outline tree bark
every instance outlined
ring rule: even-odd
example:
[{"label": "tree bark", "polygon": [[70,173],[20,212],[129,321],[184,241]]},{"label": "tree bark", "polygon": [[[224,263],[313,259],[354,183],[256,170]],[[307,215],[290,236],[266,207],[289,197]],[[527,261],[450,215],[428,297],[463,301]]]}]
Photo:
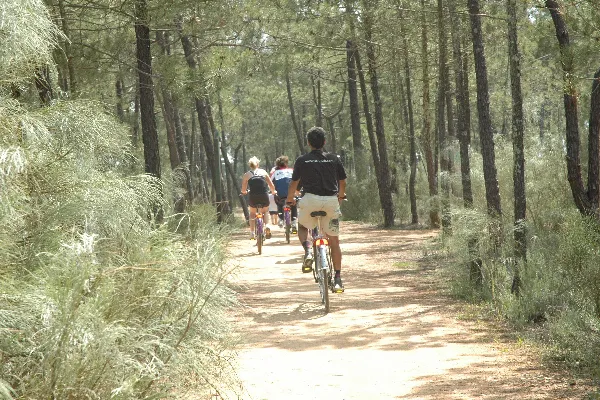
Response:
[{"label": "tree bark", "polygon": [[349,102],[353,149],[353,158],[357,180],[363,180],[366,176],[366,161],[364,155],[364,147],[362,143],[362,136],[360,122],[360,112],[358,96],[356,67],[355,58],[356,49],[353,41],[348,40],[346,44],[347,55],[348,84]]},{"label": "tree bark", "polygon": [[150,31],[148,25],[148,14],[146,0],[136,0],[135,5],[135,19],[136,49],[138,72],[140,99],[140,107],[142,131],[142,138],[144,146],[145,172],[159,178],[161,177],[159,146],[156,122],[154,114],[154,91],[152,73],[152,58],[150,48]]},{"label": "tree bark", "polygon": [[61,27],[66,39],[63,43],[64,53],[66,57],[69,82],[67,90],[68,90],[71,97],[77,96],[77,83],[74,63],[71,45],[71,38],[67,14],[64,0],[58,0],[58,4],[60,17],[61,21]]},{"label": "tree bark", "polygon": [[432,198],[429,214],[430,226],[437,229],[440,225],[437,196],[438,194],[438,166],[437,151],[433,150],[437,147],[437,142],[431,132],[430,96],[429,83],[430,78],[429,69],[428,34],[426,13],[424,0],[421,0],[421,49],[423,84],[423,90],[422,110],[423,118],[422,137],[426,163],[429,193],[431,200]]},{"label": "tree bark", "polygon": [[124,122],[125,120],[125,116],[123,104],[123,83],[122,78],[118,77],[115,83],[116,98],[117,98],[116,106],[116,110],[115,110],[118,118],[120,122]]},{"label": "tree bark", "polygon": [[[574,57],[568,30],[558,1],[552,0],[546,0],[546,6],[551,13],[561,54],[561,60],[565,87],[563,95],[566,124],[567,167],[568,179],[575,204],[582,215],[595,215],[598,209],[597,190],[598,185],[597,166],[588,171],[588,192],[586,192],[581,171],[580,148],[580,139],[578,117],[578,93],[572,79],[574,67]],[[591,115],[589,128],[590,136],[588,145],[590,154],[589,166],[597,162],[598,153],[597,138],[591,137],[598,134],[598,116]],[[598,110],[597,102],[599,101],[597,73],[592,87],[591,106],[591,113]],[[595,154],[590,153],[595,150]]]},{"label": "tree bark", "polygon": [[409,134],[409,149],[410,153],[409,160],[410,165],[409,188],[408,186],[411,211],[411,224],[418,224],[418,212],[415,185],[416,186],[417,161],[416,152],[416,139],[414,121],[414,114],[412,100],[411,73],[409,59],[408,41],[404,26],[404,16],[401,8],[399,18],[401,22],[400,30],[403,41],[404,76],[406,91],[406,110],[408,122]]},{"label": "tree bark", "polygon": [[525,227],[526,211],[525,168],[524,146],[523,142],[524,132],[523,99],[521,89],[521,72],[520,55],[518,46],[516,0],[507,0],[508,30],[508,48],[511,83],[512,107],[512,131],[513,153],[513,180],[514,202],[514,253],[516,262],[512,285],[512,292],[518,295],[520,291],[520,269],[526,261],[527,242],[526,225]]},{"label": "tree bark", "polygon": [[461,177],[463,201],[465,208],[473,208],[473,198],[471,181],[470,158],[469,152],[470,142],[470,113],[468,83],[468,70],[466,61],[467,59],[462,50],[461,45],[461,40],[459,32],[460,22],[455,9],[453,0],[448,2],[451,19],[450,25],[453,47],[453,60],[455,72],[456,99],[457,105],[457,134],[459,142],[459,147],[461,167]]},{"label": "tree bark", "polygon": [[495,159],[495,148],[489,106],[489,95],[487,71],[479,4],[479,0],[468,0],[474,54],[477,88],[477,103],[481,149],[483,161],[483,167],[486,195],[487,208],[488,214],[494,218],[499,218],[502,214],[499,189]]},{"label": "tree bark", "polygon": [[384,227],[392,227],[394,224],[394,208],[390,186],[390,173],[384,128],[383,107],[383,101],[380,96],[374,45],[372,41],[372,17],[368,8],[370,4],[370,0],[364,0],[364,24],[366,44],[366,52],[368,61],[371,89],[374,103],[375,123],[375,131],[377,139],[377,147],[379,155],[380,170],[377,177],[380,197],[384,220]]},{"label": "tree bark", "polygon": [[439,76],[437,114],[438,140],[440,148],[440,158],[441,182],[442,194],[441,198],[442,212],[442,227],[445,234],[451,234],[450,186],[451,159],[449,137],[452,124],[452,104],[448,104],[450,89],[447,62],[447,45],[445,16],[443,0],[437,0],[438,34],[438,46],[439,50],[438,57],[439,62],[438,71]]},{"label": "tree bark", "polygon": [[299,125],[296,118],[295,110],[294,106],[291,86],[291,82],[290,78],[289,73],[286,73],[286,84],[288,103],[291,117],[295,133],[300,154],[305,154],[304,147],[304,143],[303,134]]},{"label": "tree bark", "polygon": [[376,175],[379,175],[380,164],[373,124],[370,108],[366,83],[364,73],[362,66],[360,54],[358,50],[355,51],[355,59],[361,91],[361,95],[367,130],[373,162]]},{"label": "tree bark", "polygon": [[[223,195],[223,183],[219,172],[220,158],[218,150],[216,152],[211,130],[210,115],[210,106],[207,94],[201,97],[196,96],[194,100],[196,107],[197,114],[206,157],[210,168],[212,179],[212,184],[215,195],[215,199],[217,211],[217,221],[221,223],[223,211],[227,211],[229,208],[224,208]],[[194,56],[192,43],[189,37],[183,33],[181,22],[177,21],[177,26],[180,36],[185,58],[189,68],[195,71],[197,70],[197,62]]]}]

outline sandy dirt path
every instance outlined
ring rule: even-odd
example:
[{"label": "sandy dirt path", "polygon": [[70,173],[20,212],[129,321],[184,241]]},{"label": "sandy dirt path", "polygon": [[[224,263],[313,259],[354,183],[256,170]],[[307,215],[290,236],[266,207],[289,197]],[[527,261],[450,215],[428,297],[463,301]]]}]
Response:
[{"label": "sandy dirt path", "polygon": [[503,329],[471,319],[461,318],[465,306],[437,291],[435,266],[422,264],[420,245],[435,236],[435,231],[387,231],[356,223],[344,222],[342,226],[343,275],[346,293],[332,295],[330,313],[325,315],[312,274],[302,274],[300,268],[302,250],[296,240],[286,245],[282,231],[275,227],[260,256],[245,230],[239,233],[231,250],[235,261],[240,265],[237,282],[241,287],[239,297],[244,307],[234,316],[244,341],[237,362],[237,372],[244,388],[236,395],[222,393],[222,397],[247,400],[312,399],[344,400],[433,399],[583,399],[589,388],[574,378],[541,367],[539,360],[525,345],[516,343]]}]

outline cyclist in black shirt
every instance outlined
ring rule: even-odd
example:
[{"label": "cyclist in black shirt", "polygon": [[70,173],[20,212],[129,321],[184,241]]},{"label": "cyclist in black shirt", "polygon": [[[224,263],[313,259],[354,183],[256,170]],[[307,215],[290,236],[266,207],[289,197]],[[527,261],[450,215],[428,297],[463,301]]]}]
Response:
[{"label": "cyclist in black shirt", "polygon": [[320,127],[313,127],[306,134],[307,142],[312,151],[297,158],[294,165],[294,170],[288,191],[287,203],[295,204],[294,194],[298,188],[298,184],[301,180],[304,195],[298,205],[298,236],[305,251],[302,272],[312,272],[312,255],[310,250],[312,245],[308,240],[308,230],[316,227],[316,218],[311,217],[310,213],[314,211],[327,211],[327,216],[322,218],[323,231],[329,238],[335,275],[334,282],[336,290],[344,290],[341,278],[341,267],[342,255],[339,240],[339,219],[341,215],[340,204],[345,197],[346,179],[347,177],[342,163],[338,156],[322,151],[325,143],[325,131]]}]

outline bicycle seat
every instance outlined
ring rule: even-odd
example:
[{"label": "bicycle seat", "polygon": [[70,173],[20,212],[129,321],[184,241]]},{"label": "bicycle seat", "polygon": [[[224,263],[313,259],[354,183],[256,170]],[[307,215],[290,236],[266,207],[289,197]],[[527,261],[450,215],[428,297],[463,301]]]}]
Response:
[{"label": "bicycle seat", "polygon": [[310,213],[311,217],[316,217],[320,216],[322,217],[327,216],[327,213],[324,211],[315,211]]}]

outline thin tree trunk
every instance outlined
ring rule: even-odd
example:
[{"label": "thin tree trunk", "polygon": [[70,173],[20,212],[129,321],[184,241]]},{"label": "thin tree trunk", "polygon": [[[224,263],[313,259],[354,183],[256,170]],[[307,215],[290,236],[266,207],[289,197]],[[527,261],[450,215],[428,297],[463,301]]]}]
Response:
[{"label": "thin tree trunk", "polygon": [[519,295],[521,283],[520,278],[520,268],[526,263],[527,241],[527,236],[525,223],[526,213],[525,168],[524,146],[523,142],[524,132],[523,100],[521,89],[521,75],[520,54],[518,46],[516,0],[507,0],[508,30],[508,48],[511,83],[512,105],[512,131],[513,153],[514,223],[514,237],[515,271],[512,284],[512,292]]},{"label": "thin tree trunk", "polygon": [[[208,96],[204,95],[202,98],[195,96],[195,102],[198,119],[206,157],[211,170],[213,188],[215,195],[215,199],[217,211],[217,221],[221,223],[224,209],[223,194],[223,184],[219,170],[220,160],[219,152],[215,150],[210,123],[210,105],[208,101]],[[183,35],[183,31],[180,22],[177,22],[177,26],[188,67],[194,71],[198,70],[196,60],[194,56],[192,43],[190,39],[187,35]]]},{"label": "thin tree trunk", "polygon": [[58,4],[60,17],[61,21],[61,27],[66,39],[63,43],[63,48],[67,63],[67,67],[69,80],[68,90],[70,94],[70,97],[74,97],[77,95],[77,91],[78,87],[76,78],[75,69],[71,45],[71,38],[66,10],[64,0],[58,0]]},{"label": "thin tree trunk", "polygon": [[360,112],[358,96],[356,67],[355,58],[356,49],[353,41],[348,40],[346,44],[347,54],[348,86],[350,109],[351,125],[353,149],[353,158],[357,180],[363,180],[366,176],[366,161],[364,155],[364,147],[362,143],[362,136],[360,122]]},{"label": "thin tree trunk", "polygon": [[366,45],[366,54],[367,54],[371,88],[374,103],[375,121],[375,131],[377,139],[377,146],[380,166],[378,176],[378,185],[380,197],[384,220],[384,227],[392,227],[394,224],[394,208],[390,186],[390,173],[384,128],[383,107],[383,101],[380,96],[374,45],[372,41],[372,16],[367,8],[370,4],[370,0],[364,0],[364,22]]},{"label": "thin tree trunk", "polygon": [[[215,163],[213,168],[216,170],[216,173],[219,178],[217,195],[218,197],[220,193],[221,205],[217,204],[218,215],[217,216],[217,221],[222,223],[222,214],[224,215],[231,214],[231,208],[228,201],[228,197],[225,182],[223,182],[222,175],[220,145],[220,139],[218,130],[216,128],[212,112],[212,108],[208,97],[206,97],[206,113],[208,120],[210,129],[213,134],[213,142],[214,146],[213,151],[215,155]],[[219,201],[217,196],[217,201]]]},{"label": "thin tree trunk", "polygon": [[140,100],[139,89],[139,85],[140,84],[136,85],[136,90],[134,100],[134,112],[133,116],[134,120],[132,126],[132,143],[135,148],[137,148],[139,143],[139,139],[140,117]]},{"label": "thin tree trunk", "polygon": [[434,151],[437,145],[431,129],[430,96],[429,82],[430,78],[429,69],[428,34],[426,13],[424,0],[421,0],[421,57],[423,81],[423,95],[422,106],[423,122],[422,135],[425,157],[429,192],[431,203],[429,214],[430,226],[437,229],[440,225],[437,196],[438,194],[438,168],[437,151]]},{"label": "thin tree trunk", "polygon": [[[218,91],[217,96],[218,113],[221,130],[221,154],[225,166],[225,170],[227,186],[228,198],[231,210],[234,205],[234,193],[240,193],[241,190],[235,177],[229,158],[227,150],[228,147],[226,139],[225,128],[225,122],[221,97]],[[241,203],[242,208],[245,203]]]},{"label": "thin tree trunk", "polygon": [[304,154],[304,144],[303,135],[300,127],[296,119],[296,116],[294,106],[292,93],[291,84],[289,73],[286,73],[286,84],[288,103],[291,117],[295,133],[300,154]]},{"label": "thin tree trunk", "polygon": [[313,91],[313,101],[315,105],[315,126],[323,127],[323,116],[322,107],[321,88],[320,73],[317,73],[316,81],[314,76],[311,76],[312,85]]},{"label": "thin tree trunk", "polygon": [[438,33],[439,63],[438,69],[439,77],[437,113],[438,141],[440,148],[440,158],[441,182],[442,194],[441,198],[442,212],[442,227],[445,234],[451,234],[450,186],[450,157],[449,142],[448,138],[452,123],[451,117],[452,113],[445,114],[447,110],[451,111],[453,105],[447,104],[449,89],[449,80],[447,64],[447,43],[445,21],[444,4],[443,0],[437,0]]},{"label": "thin tree trunk", "polygon": [[470,158],[469,152],[470,142],[470,113],[469,108],[468,75],[468,71],[466,63],[467,58],[463,54],[461,47],[461,40],[459,34],[460,21],[455,10],[454,1],[452,0],[448,4],[451,20],[450,24],[453,47],[453,58],[455,73],[455,80],[457,103],[457,123],[461,168],[461,177],[463,201],[465,208],[472,208],[473,204],[473,198],[471,181]]},{"label": "thin tree trunk", "polygon": [[409,60],[408,42],[406,33],[404,27],[404,20],[402,10],[400,10],[400,20],[402,21],[400,27],[403,40],[404,75],[406,91],[406,110],[408,119],[409,135],[409,148],[410,154],[409,159],[410,165],[409,188],[408,186],[411,211],[411,224],[418,224],[418,212],[415,186],[416,184],[417,160],[416,153],[416,142],[414,120],[414,114],[412,101],[411,74]]},{"label": "thin tree trunk", "polygon": [[123,82],[121,78],[120,77],[116,80],[115,84],[115,88],[117,101],[115,108],[116,106],[116,113],[118,118],[120,122],[124,122],[125,120],[125,116],[123,102]]}]

